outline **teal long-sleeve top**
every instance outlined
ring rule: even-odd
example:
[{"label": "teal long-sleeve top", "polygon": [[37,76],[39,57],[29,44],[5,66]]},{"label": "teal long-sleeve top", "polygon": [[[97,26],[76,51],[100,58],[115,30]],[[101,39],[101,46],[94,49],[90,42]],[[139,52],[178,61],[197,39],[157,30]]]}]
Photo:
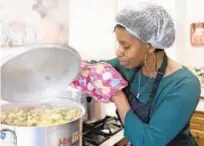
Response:
[{"label": "teal long-sleeve top", "polygon": [[[128,141],[130,141],[133,146],[165,146],[169,142],[176,137],[176,136],[184,127],[189,121],[191,117],[194,112],[199,101],[200,92],[200,84],[198,78],[193,74],[186,68],[184,67],[169,75],[163,77],[158,88],[150,113],[150,122],[147,124],[143,123],[139,117],[130,109],[126,114],[124,122],[124,134]],[[128,87],[133,94],[137,94],[139,88],[140,90],[140,94],[139,101],[143,103],[147,102],[154,80],[138,72],[135,77],[134,81],[132,82],[131,86]],[[118,59],[108,60],[107,62],[117,69],[123,76],[127,81],[134,73],[135,69],[126,69],[120,65]],[[140,88],[138,81],[139,73],[140,75]],[[125,96],[129,98],[129,94]]]}]

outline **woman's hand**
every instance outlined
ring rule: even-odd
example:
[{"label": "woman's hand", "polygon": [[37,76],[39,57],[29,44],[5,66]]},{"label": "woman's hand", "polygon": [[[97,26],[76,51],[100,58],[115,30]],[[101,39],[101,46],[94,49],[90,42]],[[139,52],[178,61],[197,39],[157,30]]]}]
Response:
[{"label": "woman's hand", "polygon": [[124,125],[125,116],[126,114],[130,109],[131,107],[130,106],[127,98],[123,91],[119,91],[113,96],[112,96],[111,100],[114,102],[117,108],[121,119]]}]

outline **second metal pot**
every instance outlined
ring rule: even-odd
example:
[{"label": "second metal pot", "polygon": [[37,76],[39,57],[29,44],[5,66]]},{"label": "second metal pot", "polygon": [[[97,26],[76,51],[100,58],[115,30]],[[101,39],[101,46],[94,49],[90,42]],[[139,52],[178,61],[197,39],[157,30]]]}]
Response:
[{"label": "second metal pot", "polygon": [[83,117],[83,122],[88,123],[93,123],[101,120],[105,118],[106,114],[105,111],[105,107],[103,102],[96,100],[93,98],[84,93],[83,93],[79,90],[72,87],[70,87],[65,90],[59,93],[57,96],[58,97],[71,100],[76,102],[80,104],[84,107],[86,112]]},{"label": "second metal pot", "polygon": [[106,114],[105,115],[105,110],[104,103],[98,100],[96,100],[93,98],[88,96],[87,98],[86,96],[87,102],[86,110],[87,112],[87,120],[84,122],[89,123],[93,123],[101,120],[105,118]]}]

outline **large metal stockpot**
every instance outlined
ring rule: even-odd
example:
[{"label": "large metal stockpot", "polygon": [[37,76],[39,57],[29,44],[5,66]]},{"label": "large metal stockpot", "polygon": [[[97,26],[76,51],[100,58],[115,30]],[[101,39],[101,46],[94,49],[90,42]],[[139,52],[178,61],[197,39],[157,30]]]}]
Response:
[{"label": "large metal stockpot", "polygon": [[[84,108],[79,104],[72,101],[70,101],[66,99],[55,98],[55,99],[46,100],[41,103],[42,104],[43,103],[54,107],[71,108],[80,110],[81,114],[80,117],[77,117],[73,120],[67,123],[58,125],[48,126],[39,126],[35,127],[33,126],[27,127],[17,126],[13,126],[1,124],[1,142],[2,146],[81,146],[82,140],[81,133],[82,135],[82,117],[84,114]],[[40,106],[40,104],[36,105],[37,104],[6,104],[1,107],[2,112],[11,110],[14,108],[35,108],[36,106]]]},{"label": "large metal stockpot", "polygon": [[1,58],[1,98],[12,103],[1,105],[1,112],[12,110],[12,108],[29,108],[38,107],[42,105],[46,105],[54,107],[72,108],[80,110],[80,116],[71,121],[64,124],[47,126],[29,126],[31,127],[14,126],[1,124],[0,142],[4,146],[81,146],[82,144],[81,134],[82,130],[82,117],[85,112],[84,107],[79,104],[69,100],[60,98],[50,98],[52,97],[56,97],[57,93],[68,87],[69,83],[71,83],[77,75],[80,69],[80,56],[75,50],[68,46],[59,45],[50,45],[41,45],[21,47],[17,48],[12,51],[5,53]]}]

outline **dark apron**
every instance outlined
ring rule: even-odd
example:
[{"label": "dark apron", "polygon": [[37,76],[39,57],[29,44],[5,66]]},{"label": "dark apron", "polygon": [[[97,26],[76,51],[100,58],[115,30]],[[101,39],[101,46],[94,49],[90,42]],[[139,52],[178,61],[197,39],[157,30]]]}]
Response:
[{"label": "dark apron", "polygon": [[[163,60],[161,66],[158,70],[156,77],[156,78],[152,87],[149,98],[146,104],[140,102],[135,95],[136,94],[131,94],[130,90],[130,86],[125,89],[124,90],[127,96],[129,96],[129,102],[131,106],[131,108],[134,112],[144,123],[148,124],[150,120],[150,113],[152,106],[152,104],[155,98],[156,92],[158,88],[160,82],[163,77],[164,73],[165,75],[167,64],[167,57],[165,53],[164,54]],[[189,122],[188,122],[178,135],[171,141],[166,145],[169,146],[197,146],[196,142],[195,141],[191,135],[189,131]],[[132,77],[129,81],[129,86],[132,83],[135,77],[135,76],[139,69],[137,69]],[[117,111],[117,115],[119,115]]]}]

